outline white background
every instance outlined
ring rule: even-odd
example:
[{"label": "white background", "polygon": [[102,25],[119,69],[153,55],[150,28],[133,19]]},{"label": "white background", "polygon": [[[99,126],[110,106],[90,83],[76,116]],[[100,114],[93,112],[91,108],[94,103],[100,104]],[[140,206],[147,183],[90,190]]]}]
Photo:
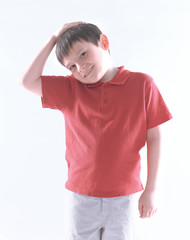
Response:
[{"label": "white background", "polygon": [[[189,147],[190,123],[190,98],[189,87],[190,75],[189,71],[190,45],[190,4],[188,0],[130,0],[104,1],[100,0],[92,1],[83,0],[79,1],[43,0],[1,0],[0,5],[0,240],[57,240],[66,239],[65,202],[65,191],[64,187],[67,176],[67,166],[64,158],[65,150],[64,120],[60,112],[42,108],[40,98],[21,87],[19,83],[22,73],[51,35],[64,23],[80,20],[96,24],[110,39],[111,55],[116,66],[124,65],[128,70],[145,72],[153,77],[163,96],[174,118],[162,126],[163,133],[160,202],[160,207],[156,216],[150,219],[139,220],[141,237],[146,240],[175,239],[189,239],[189,203],[190,199],[189,188],[190,178],[189,174],[190,160]],[[54,50],[48,60],[44,70],[44,74],[61,75],[68,73],[58,62]],[[146,161],[146,152],[145,148],[142,152],[142,178],[145,183]]]}]

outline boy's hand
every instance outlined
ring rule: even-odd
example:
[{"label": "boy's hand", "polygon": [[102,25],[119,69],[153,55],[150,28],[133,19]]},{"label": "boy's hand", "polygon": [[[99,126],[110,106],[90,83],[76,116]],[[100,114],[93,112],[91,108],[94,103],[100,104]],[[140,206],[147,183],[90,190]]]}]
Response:
[{"label": "boy's hand", "polygon": [[44,66],[52,50],[61,34],[70,28],[84,23],[84,22],[79,21],[81,22],[74,22],[66,24],[65,24],[52,36],[51,37],[45,45],[40,51],[29,66],[27,70],[25,72],[22,77],[21,83],[24,87],[32,92],[38,94],[36,95],[42,96],[42,92],[41,77]]},{"label": "boy's hand", "polygon": [[70,28],[74,27],[80,24],[84,24],[84,22],[80,21],[76,22],[73,22],[64,24],[58,31],[57,29],[57,31],[54,35],[56,38],[56,42],[62,34]]},{"label": "boy's hand", "polygon": [[157,201],[156,192],[154,191],[149,191],[145,189],[141,196],[139,200],[139,205],[138,207],[140,215],[141,218],[145,218],[153,216],[157,211]]}]

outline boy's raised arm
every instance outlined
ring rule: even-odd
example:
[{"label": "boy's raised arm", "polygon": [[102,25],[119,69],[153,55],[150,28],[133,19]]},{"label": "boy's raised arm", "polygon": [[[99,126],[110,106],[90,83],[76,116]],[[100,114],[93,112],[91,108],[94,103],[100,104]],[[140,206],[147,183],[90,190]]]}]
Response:
[{"label": "boy's raised arm", "polygon": [[30,91],[40,96],[42,96],[42,91],[41,80],[40,76],[42,75],[43,69],[47,59],[56,43],[56,37],[54,36],[52,36],[42,49],[40,51],[29,66],[23,75],[21,82],[24,87]]},{"label": "boy's raised arm", "polygon": [[72,22],[74,23],[70,23],[63,25],[59,31],[51,37],[45,45],[40,51],[29,66],[23,75],[21,80],[21,84],[27,89],[32,92],[40,96],[42,96],[42,92],[41,77],[46,61],[55,45],[60,35],[68,29],[84,22]]}]

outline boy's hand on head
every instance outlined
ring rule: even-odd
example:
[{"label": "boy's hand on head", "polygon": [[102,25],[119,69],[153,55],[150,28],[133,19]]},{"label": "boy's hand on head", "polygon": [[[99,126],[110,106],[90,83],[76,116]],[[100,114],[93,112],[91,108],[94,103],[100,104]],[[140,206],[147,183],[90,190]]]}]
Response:
[{"label": "boy's hand on head", "polygon": [[141,196],[139,200],[139,204],[138,207],[141,219],[142,218],[147,218],[153,216],[157,211],[157,196],[156,198],[157,193],[154,191],[149,191],[145,189]]},{"label": "boy's hand on head", "polygon": [[61,34],[68,30],[68,29],[76,26],[80,24],[84,24],[84,22],[78,21],[79,22],[74,22],[65,24],[54,34],[51,37],[45,45],[40,51],[29,66],[28,68],[23,75],[21,80],[21,84],[27,89],[34,93],[35,93],[40,96],[42,96],[42,83],[41,78],[44,66],[50,54]]},{"label": "boy's hand on head", "polygon": [[56,42],[62,34],[69,29],[76,26],[80,24],[84,24],[86,22],[78,21],[77,22],[73,22],[64,24],[60,29],[58,29],[54,35],[56,38]]}]

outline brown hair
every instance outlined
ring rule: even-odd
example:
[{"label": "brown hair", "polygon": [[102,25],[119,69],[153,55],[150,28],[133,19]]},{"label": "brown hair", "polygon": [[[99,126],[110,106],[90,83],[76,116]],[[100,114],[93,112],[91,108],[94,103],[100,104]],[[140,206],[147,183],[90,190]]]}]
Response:
[{"label": "brown hair", "polygon": [[69,29],[62,34],[59,38],[56,45],[56,55],[58,60],[62,65],[63,63],[63,59],[68,55],[69,51],[69,50],[76,41],[84,40],[85,41],[90,42],[98,46],[98,43],[100,39],[100,35],[102,34],[101,30],[95,25],[88,23],[83,23],[85,24],[80,24],[76,26]]}]

